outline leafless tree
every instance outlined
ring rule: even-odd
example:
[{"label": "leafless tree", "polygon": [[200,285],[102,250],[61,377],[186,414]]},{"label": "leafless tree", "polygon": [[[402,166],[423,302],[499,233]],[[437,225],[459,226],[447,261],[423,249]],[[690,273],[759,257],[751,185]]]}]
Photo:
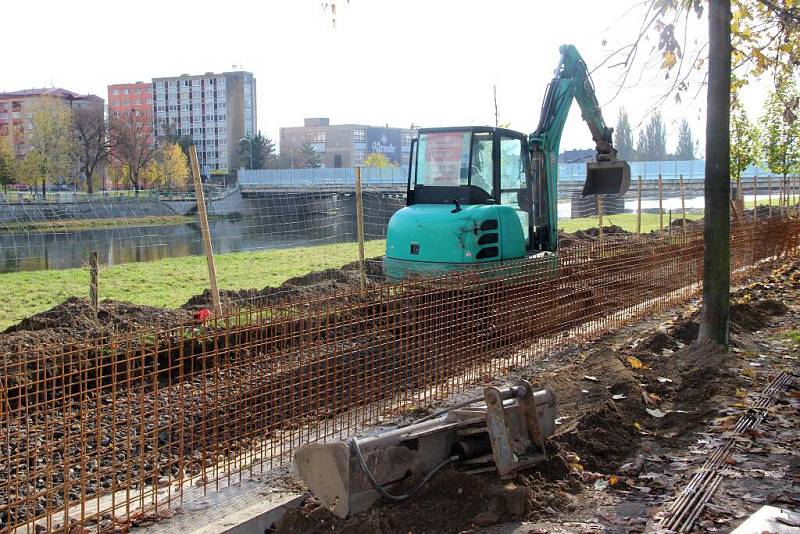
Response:
[{"label": "leafless tree", "polygon": [[110,122],[110,137],[113,144],[112,153],[112,162],[123,167],[126,176],[137,194],[142,187],[141,172],[159,156],[160,148],[156,143],[152,123],[139,112],[133,111],[120,117],[113,117]]},{"label": "leafless tree", "polygon": [[111,146],[111,142],[102,104],[75,109],[73,113],[73,119],[75,131],[78,142],[78,162],[81,173],[86,179],[87,193],[94,193],[94,176],[100,165],[108,159]]}]

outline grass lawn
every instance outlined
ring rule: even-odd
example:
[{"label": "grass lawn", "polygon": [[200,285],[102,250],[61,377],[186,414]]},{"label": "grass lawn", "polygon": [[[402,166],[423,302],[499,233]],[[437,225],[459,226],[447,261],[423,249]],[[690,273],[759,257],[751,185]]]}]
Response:
[{"label": "grass lawn", "polygon": [[[191,297],[202,292],[209,286],[205,256],[189,256],[139,263],[132,263],[100,268],[100,298],[118,300],[163,307],[179,307]],[[338,267],[357,260],[357,244],[345,243],[305,247],[216,255],[219,288],[224,289],[259,288],[279,285],[287,279],[314,271]],[[48,309],[72,296],[88,297],[88,269],[33,271],[0,274],[0,329],[4,329],[25,317]],[[386,241],[374,240],[366,243],[365,250],[367,258],[383,255]]]},{"label": "grass lawn", "polygon": [[166,215],[164,216],[156,216],[121,218],[87,219],[68,219],[10,222],[0,225],[0,231],[18,232],[35,231],[39,232],[72,230],[105,229],[123,227],[156,226],[176,225],[197,222],[195,217],[176,215]]},{"label": "grass lawn", "polygon": [[[588,228],[597,227],[598,221],[596,216],[570,219],[559,219],[558,224],[559,229],[570,233],[580,230],[584,230]],[[637,214],[633,213],[626,213],[614,215],[604,215],[603,220],[603,226],[617,225],[630,232],[635,232],[637,224]],[[641,229],[642,233],[647,233],[653,230],[659,229],[659,215],[656,213],[642,213],[641,222]],[[691,213],[687,213],[687,219],[694,220],[702,218],[703,214]],[[664,213],[664,229],[669,223],[669,217],[667,213]],[[681,217],[673,212],[673,219]]]}]

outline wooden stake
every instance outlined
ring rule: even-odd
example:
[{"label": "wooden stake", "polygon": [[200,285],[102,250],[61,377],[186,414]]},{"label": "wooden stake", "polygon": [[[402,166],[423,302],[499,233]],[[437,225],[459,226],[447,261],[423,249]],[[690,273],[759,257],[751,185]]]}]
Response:
[{"label": "wooden stake", "polygon": [[685,204],[685,188],[683,175],[681,173],[680,177],[680,193],[682,216],[682,229],[685,238],[687,231],[687,216]]},{"label": "wooden stake", "polygon": [[664,222],[663,217],[663,191],[662,176],[660,173],[658,176],[658,192],[659,214],[659,233],[663,234],[664,227],[663,222]]},{"label": "wooden stake", "polygon": [[782,176],[780,183],[781,183],[780,194],[780,203],[781,207],[780,212],[782,218],[785,217],[786,207],[787,202],[786,197],[786,178]]},{"label": "wooden stake", "polygon": [[222,316],[222,311],[219,292],[217,284],[216,270],[212,247],[210,232],[208,224],[207,214],[198,160],[196,151],[196,147],[193,144],[190,148],[190,161],[196,197],[197,209],[207,262],[212,299],[215,316]]},{"label": "wooden stake", "polygon": [[361,167],[355,167],[355,174],[356,204],[357,231],[358,247],[358,255],[360,279],[360,287],[363,292],[366,288],[366,272],[365,263],[364,240],[364,229],[363,206],[362,194]]},{"label": "wooden stake", "polygon": [[601,250],[603,245],[603,203],[602,198],[598,195],[596,198],[596,209],[598,220],[598,234],[599,242]]},{"label": "wooden stake", "polygon": [[758,198],[757,200],[758,192],[758,178],[756,173],[753,178],[753,193],[754,198],[753,219],[755,224],[758,220]]},{"label": "wooden stake", "polygon": [[768,175],[768,217],[772,218],[772,180],[771,175]]},{"label": "wooden stake", "polygon": [[90,267],[89,271],[90,275],[89,298],[91,307],[96,318],[98,312],[98,302],[99,298],[98,287],[98,283],[99,263],[97,250],[91,253],[90,263]]},{"label": "wooden stake", "polygon": [[672,210],[670,209],[667,211],[669,212],[668,225],[668,238],[671,243],[672,231]]},{"label": "wooden stake", "polygon": [[641,228],[642,206],[642,177],[640,174],[638,177],[638,183],[637,204],[638,202],[637,211],[637,222],[636,233],[641,235]]}]

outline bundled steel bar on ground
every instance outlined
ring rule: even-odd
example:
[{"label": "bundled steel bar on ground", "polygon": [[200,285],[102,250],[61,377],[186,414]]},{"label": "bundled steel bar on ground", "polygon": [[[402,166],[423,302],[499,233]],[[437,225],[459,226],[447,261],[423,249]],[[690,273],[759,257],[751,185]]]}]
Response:
[{"label": "bundled steel bar on ground", "polygon": [[689,532],[720,484],[723,478],[719,470],[735,449],[737,437],[758,426],[767,415],[767,410],[782,392],[792,384],[794,378],[786,372],[782,372],[771,381],[760,394],[749,410],[741,416],[728,435],[723,438],[722,442],[695,474],[676,500],[672,503],[661,521],[661,528],[680,533]]}]

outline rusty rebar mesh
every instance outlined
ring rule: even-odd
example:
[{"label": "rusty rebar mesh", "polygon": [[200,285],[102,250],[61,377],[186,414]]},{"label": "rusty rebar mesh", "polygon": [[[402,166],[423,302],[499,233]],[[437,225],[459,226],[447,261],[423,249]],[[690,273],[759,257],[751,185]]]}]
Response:
[{"label": "rusty rebar mesh", "polygon": [[[212,322],[183,324],[68,344],[26,346],[2,355],[0,438],[0,528],[7,530],[37,521],[50,531],[71,523],[107,530],[179,503],[189,484],[213,490],[288,461],[295,447],[314,440],[338,440],[388,414],[430,402],[567,343],[590,339],[632,320],[697,295],[702,277],[703,229],[694,225],[689,231],[653,236],[613,236],[570,246],[557,256],[497,264],[485,269],[379,287],[365,292],[347,291],[312,299],[300,297],[264,308],[244,308]],[[800,219],[775,217],[734,221],[732,228],[732,268],[735,280],[763,261],[794,251],[800,242]]]}]

